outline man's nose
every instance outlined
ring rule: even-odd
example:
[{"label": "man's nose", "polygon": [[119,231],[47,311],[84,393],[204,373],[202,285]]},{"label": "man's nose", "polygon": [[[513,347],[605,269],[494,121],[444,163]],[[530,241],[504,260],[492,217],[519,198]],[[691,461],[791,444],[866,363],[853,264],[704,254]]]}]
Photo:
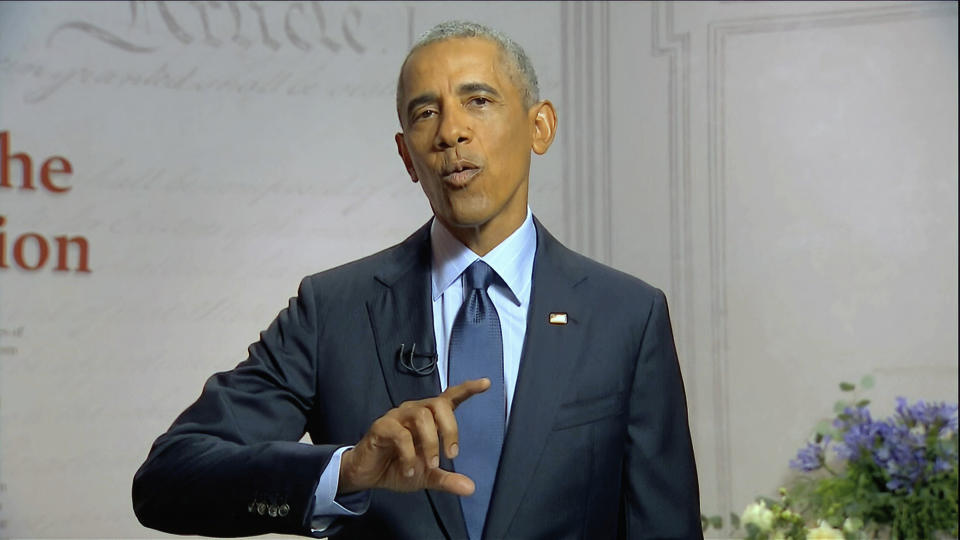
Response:
[{"label": "man's nose", "polygon": [[453,107],[446,107],[441,116],[435,140],[435,145],[441,149],[451,148],[459,144],[464,144],[470,141],[471,133],[469,123],[469,119],[459,107]]}]

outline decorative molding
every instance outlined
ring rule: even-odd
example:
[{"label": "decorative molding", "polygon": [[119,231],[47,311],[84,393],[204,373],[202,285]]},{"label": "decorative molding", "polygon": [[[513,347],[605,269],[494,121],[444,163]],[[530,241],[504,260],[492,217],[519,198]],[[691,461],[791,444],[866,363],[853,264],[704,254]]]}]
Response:
[{"label": "decorative molding", "polygon": [[726,268],[725,163],[725,90],[726,46],[729,38],[740,35],[781,32],[819,28],[834,28],[883,23],[931,17],[948,16],[957,17],[957,3],[935,2],[911,3],[786,15],[771,15],[712,22],[707,25],[708,159],[708,175],[710,270],[712,361],[714,385],[714,428],[717,441],[718,487],[720,495],[717,508],[732,508],[731,448],[728,421],[730,414],[728,389]]},{"label": "decorative molding", "polygon": [[[668,131],[667,135],[668,153],[668,185],[670,196],[670,276],[671,304],[680,306],[674,319],[675,331],[682,345],[681,364],[685,373],[693,373],[696,351],[693,296],[692,233],[691,217],[690,94],[690,32],[676,33],[674,29],[674,3],[653,2],[651,6],[651,51],[655,57],[667,57],[668,65]],[[686,384],[689,396],[696,396],[696,377],[688,377]]]},{"label": "decorative molding", "polygon": [[563,166],[563,206],[567,217],[564,231],[567,244],[573,249],[590,257],[609,264],[612,258],[612,208],[610,146],[610,66],[609,5],[605,2],[561,2],[561,38],[562,92],[565,110],[558,112],[564,126],[560,131],[564,149]]}]

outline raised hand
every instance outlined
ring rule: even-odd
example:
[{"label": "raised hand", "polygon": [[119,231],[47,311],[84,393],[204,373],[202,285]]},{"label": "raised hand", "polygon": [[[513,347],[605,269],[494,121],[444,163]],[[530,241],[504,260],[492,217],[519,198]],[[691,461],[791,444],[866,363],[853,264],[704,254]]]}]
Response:
[{"label": "raised hand", "polygon": [[450,388],[434,398],[405,402],[376,420],[354,448],[345,452],[341,457],[339,489],[341,494],[375,488],[406,492],[428,489],[441,490],[462,496],[471,495],[476,487],[469,477],[439,468],[439,451],[442,443],[446,458],[453,459],[459,454],[458,429],[454,411],[465,400],[488,389],[491,383],[487,378],[468,381]]}]

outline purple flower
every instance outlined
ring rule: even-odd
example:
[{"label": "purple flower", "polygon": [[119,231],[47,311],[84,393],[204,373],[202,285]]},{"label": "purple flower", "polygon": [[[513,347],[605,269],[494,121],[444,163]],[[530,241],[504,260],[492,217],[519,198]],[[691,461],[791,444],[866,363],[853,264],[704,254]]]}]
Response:
[{"label": "purple flower", "polygon": [[956,431],[958,427],[957,420],[957,406],[941,402],[927,403],[920,399],[911,406],[904,397],[898,397],[896,411],[905,424],[910,427],[921,427],[928,431],[934,431],[938,433],[945,431]]},{"label": "purple flower", "polygon": [[869,411],[865,406],[857,408],[847,408],[834,425],[843,432],[843,440],[836,448],[837,453],[842,459],[854,460],[865,454],[869,454],[875,448],[879,436],[882,440],[883,433],[887,430],[888,426],[881,422],[874,422],[871,417]]},{"label": "purple flower", "polygon": [[[956,464],[956,444],[954,440],[957,430],[957,406],[944,403],[918,401],[911,405],[905,398],[897,398],[896,415],[881,421],[874,420],[866,406],[846,408],[832,423],[842,437],[833,443],[834,453],[850,465],[873,468],[883,475],[885,489],[892,492],[909,493],[930,480],[930,476],[952,471]],[[797,452],[797,458],[789,463],[792,468],[807,472],[826,467],[825,454],[830,442],[829,436],[820,441],[810,443]]]},{"label": "purple flower", "polygon": [[953,467],[950,462],[938,456],[935,460],[933,469],[934,473],[940,473],[947,472],[951,471]]},{"label": "purple flower", "polygon": [[790,467],[805,472],[811,472],[820,468],[824,465],[825,459],[825,450],[830,440],[830,436],[825,436],[820,444],[812,441],[798,451],[796,459],[790,461]]}]

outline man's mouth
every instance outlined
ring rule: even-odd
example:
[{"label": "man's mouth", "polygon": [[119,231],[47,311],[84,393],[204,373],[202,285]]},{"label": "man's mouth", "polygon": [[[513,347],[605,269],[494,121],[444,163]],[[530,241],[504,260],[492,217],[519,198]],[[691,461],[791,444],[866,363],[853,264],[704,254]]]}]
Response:
[{"label": "man's mouth", "polygon": [[442,169],[442,180],[450,186],[459,188],[464,187],[482,170],[474,164],[466,161],[460,161]]}]

